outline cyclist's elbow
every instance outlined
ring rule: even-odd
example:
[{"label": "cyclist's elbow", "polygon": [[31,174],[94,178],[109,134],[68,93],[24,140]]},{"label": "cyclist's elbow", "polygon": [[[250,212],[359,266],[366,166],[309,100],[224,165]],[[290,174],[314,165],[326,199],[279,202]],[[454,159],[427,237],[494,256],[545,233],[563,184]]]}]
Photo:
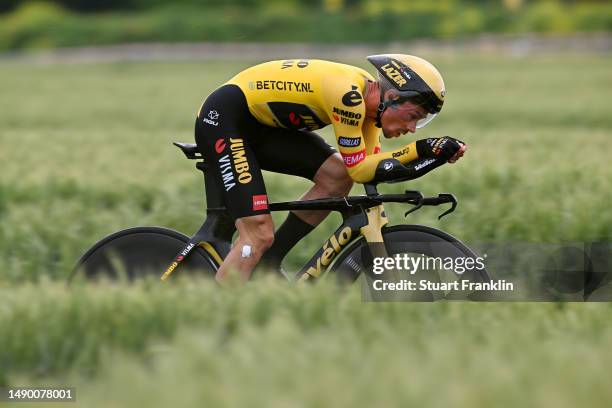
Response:
[{"label": "cyclist's elbow", "polygon": [[369,182],[373,180],[374,176],[373,172],[369,171],[365,166],[359,165],[355,165],[357,166],[347,168],[349,175],[354,182],[363,184]]}]

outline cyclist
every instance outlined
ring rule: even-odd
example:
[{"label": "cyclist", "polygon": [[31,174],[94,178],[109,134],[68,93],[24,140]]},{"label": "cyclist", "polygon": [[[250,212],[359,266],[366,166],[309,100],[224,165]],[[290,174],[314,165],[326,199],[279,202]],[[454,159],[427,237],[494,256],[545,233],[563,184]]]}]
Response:
[{"label": "cyclist", "polygon": [[[400,178],[416,178],[446,162],[456,162],[466,150],[465,144],[448,136],[418,140],[392,151],[381,152],[379,137],[393,138],[426,126],[441,110],[445,95],[444,82],[438,70],[426,60],[414,56],[399,54],[386,54],[367,57],[379,72],[377,80],[363,69],[343,64],[320,60],[287,60],[267,62],[242,71],[208,96],[200,108],[195,127],[195,136],[198,148],[218,178],[218,188],[240,234],[216,275],[218,282],[225,282],[232,270],[237,270],[242,281],[246,281],[266,250],[266,259],[278,265],[291,248],[329,214],[324,211],[292,211],[275,234],[261,169],[304,177],[315,183],[300,199],[307,200],[348,194],[354,182],[381,181]],[[333,124],[339,153],[312,131]]]}]

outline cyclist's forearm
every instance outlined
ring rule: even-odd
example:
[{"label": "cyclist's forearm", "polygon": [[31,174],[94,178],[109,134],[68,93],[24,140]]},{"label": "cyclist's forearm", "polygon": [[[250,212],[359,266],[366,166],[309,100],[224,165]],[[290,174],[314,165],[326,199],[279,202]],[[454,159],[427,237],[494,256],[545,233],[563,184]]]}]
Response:
[{"label": "cyclist's forearm", "polygon": [[380,162],[375,173],[375,181],[406,180],[410,180],[418,178],[428,173],[438,167],[446,163],[446,161],[441,159],[426,158],[403,164],[395,159],[387,159]]},{"label": "cyclist's forearm", "polygon": [[397,149],[390,151],[375,153],[368,156],[362,161],[356,165],[348,167],[349,174],[354,181],[361,183],[369,182],[375,178],[376,171],[381,162],[388,159],[393,159],[403,164],[412,162],[419,158],[416,147],[416,142],[413,142],[408,145],[403,146]]},{"label": "cyclist's forearm", "polygon": [[409,144],[388,152],[380,153],[380,160],[392,158],[397,160],[403,164],[409,163],[420,158],[418,154],[416,146],[416,141]]},{"label": "cyclist's forearm", "polygon": [[[361,183],[369,182],[373,180],[384,181],[397,179],[410,180],[420,177],[448,161],[460,146],[461,141],[448,137],[418,140],[395,150],[373,154],[366,157],[359,162],[348,167],[349,174],[354,181]],[[355,154],[344,154],[346,163],[354,163],[346,158],[350,158]]]}]

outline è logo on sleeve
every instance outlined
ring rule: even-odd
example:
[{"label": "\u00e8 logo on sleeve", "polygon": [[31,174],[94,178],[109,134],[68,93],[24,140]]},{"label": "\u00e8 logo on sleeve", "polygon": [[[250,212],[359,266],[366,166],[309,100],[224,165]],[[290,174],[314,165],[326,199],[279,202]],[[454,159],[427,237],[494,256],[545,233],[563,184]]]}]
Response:
[{"label": "\u00e8 logo on sleeve", "polygon": [[356,106],[362,103],[362,97],[356,85],[352,85],[351,89],[352,90],[343,95],[342,100],[342,101],[345,106],[352,107]]}]

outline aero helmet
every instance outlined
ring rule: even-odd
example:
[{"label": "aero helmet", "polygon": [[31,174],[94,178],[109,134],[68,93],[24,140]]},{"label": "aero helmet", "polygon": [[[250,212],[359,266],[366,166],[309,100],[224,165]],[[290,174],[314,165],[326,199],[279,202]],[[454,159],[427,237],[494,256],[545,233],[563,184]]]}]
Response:
[{"label": "aero helmet", "polygon": [[[429,62],[419,57],[402,54],[381,54],[367,57],[368,61],[376,67],[381,91],[381,98],[377,114],[376,125],[381,128],[381,118],[385,109],[393,104],[400,104],[408,101],[425,109],[427,113],[426,117],[418,121],[416,127],[421,128],[427,125],[440,111],[444,102],[445,92],[444,80],[438,70]],[[390,89],[398,90],[399,97],[392,100],[384,100],[385,92]]]}]

